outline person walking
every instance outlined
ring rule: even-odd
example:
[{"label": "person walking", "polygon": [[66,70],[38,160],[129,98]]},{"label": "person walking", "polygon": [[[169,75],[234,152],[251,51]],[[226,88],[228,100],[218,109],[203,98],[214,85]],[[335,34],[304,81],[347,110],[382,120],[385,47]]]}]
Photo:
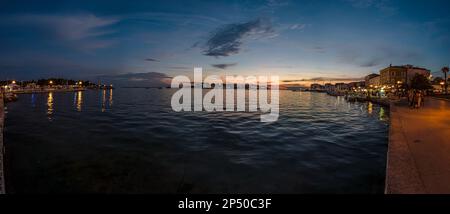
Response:
[{"label": "person walking", "polygon": [[414,106],[414,92],[413,90],[409,90],[408,93],[408,98],[409,106],[412,107]]},{"label": "person walking", "polygon": [[422,104],[422,102],[423,96],[421,91],[418,91],[417,94],[417,108],[420,108]]}]

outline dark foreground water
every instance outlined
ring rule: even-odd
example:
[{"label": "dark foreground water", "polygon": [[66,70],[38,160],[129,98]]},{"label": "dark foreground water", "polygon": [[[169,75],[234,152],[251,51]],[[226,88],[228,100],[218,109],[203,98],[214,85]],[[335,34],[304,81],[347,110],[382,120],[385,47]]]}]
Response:
[{"label": "dark foreground water", "polygon": [[73,93],[64,93],[21,95],[18,102],[8,104],[5,139],[8,159],[8,184],[10,192],[62,192],[167,193],[187,192],[194,193],[383,193],[388,135],[388,110],[369,103],[349,103],[342,99],[319,93],[280,91],[280,119],[273,123],[259,123],[259,113],[225,112],[216,113],[198,112],[172,112],[169,102],[174,89],[119,89],[112,91],[89,91]]}]

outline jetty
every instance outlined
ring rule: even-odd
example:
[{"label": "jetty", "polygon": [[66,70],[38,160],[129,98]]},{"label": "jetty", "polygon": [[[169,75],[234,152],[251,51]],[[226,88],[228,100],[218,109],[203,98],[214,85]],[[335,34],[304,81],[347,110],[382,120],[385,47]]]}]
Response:
[{"label": "jetty", "polygon": [[4,117],[4,104],[3,93],[0,93],[0,194],[5,194],[5,182],[4,177],[5,179],[4,172],[4,155],[5,149],[4,151],[3,137]]},{"label": "jetty", "polygon": [[435,99],[430,97],[426,97],[424,106],[418,109],[410,109],[406,100],[402,100],[391,104],[390,111],[390,119],[389,138],[385,192],[387,194],[450,194],[450,142],[449,138],[450,134],[450,101]]}]

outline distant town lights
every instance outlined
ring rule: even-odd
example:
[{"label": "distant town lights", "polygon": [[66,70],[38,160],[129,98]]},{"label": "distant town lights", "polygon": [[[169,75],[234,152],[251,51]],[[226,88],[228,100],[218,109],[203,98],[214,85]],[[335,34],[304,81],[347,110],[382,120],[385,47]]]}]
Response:
[{"label": "distant town lights", "polygon": [[13,79],[12,84],[16,84],[16,81],[14,80]]},{"label": "distant town lights", "polygon": [[53,84],[53,81],[51,80],[50,79],[49,84]]}]

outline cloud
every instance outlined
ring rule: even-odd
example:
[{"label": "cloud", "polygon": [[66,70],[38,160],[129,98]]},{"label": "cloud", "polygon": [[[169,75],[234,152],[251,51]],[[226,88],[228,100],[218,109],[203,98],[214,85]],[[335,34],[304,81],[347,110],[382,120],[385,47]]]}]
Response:
[{"label": "cloud", "polygon": [[290,26],[289,29],[292,30],[303,30],[306,26],[306,24],[294,24]]},{"label": "cloud", "polygon": [[159,60],[151,58],[146,58],[145,61],[155,62],[159,62]]},{"label": "cloud", "polygon": [[153,87],[168,86],[172,78],[163,73],[155,72],[149,72],[145,73],[132,73],[112,75],[102,75],[97,77],[98,80],[109,83],[119,86],[136,87]]},{"label": "cloud", "polygon": [[379,45],[368,52],[361,48],[351,47],[342,47],[338,49],[337,56],[337,61],[341,63],[354,65],[365,68],[374,68],[387,65],[391,63],[407,63],[416,61],[421,59],[420,53],[413,49],[407,48],[395,48],[392,46],[383,45]]},{"label": "cloud", "polygon": [[99,17],[92,14],[60,15],[32,14],[17,14],[15,15],[8,15],[0,17],[1,19],[0,24],[2,25],[17,26],[33,30],[36,36],[41,36],[47,40],[64,42],[60,44],[68,45],[75,49],[86,51],[90,51],[111,46],[114,42],[106,39],[102,39],[101,37],[110,35],[116,32],[110,28],[114,24],[118,23],[121,19],[110,17]]},{"label": "cloud", "polygon": [[254,39],[272,37],[276,35],[272,26],[270,22],[266,20],[261,19],[257,19],[248,22],[242,23],[229,24],[221,27],[214,31],[211,35],[207,41],[203,51],[203,54],[207,56],[221,57],[233,55],[239,53],[240,50],[243,43],[244,39]]},{"label": "cloud", "polygon": [[344,1],[349,3],[355,8],[360,9],[364,9],[373,8],[377,9],[381,12],[388,16],[393,15],[397,12],[397,8],[393,6],[392,5],[390,0],[344,0]]},{"label": "cloud", "polygon": [[216,68],[223,69],[227,69],[229,67],[235,66],[238,64],[236,63],[229,63],[227,64],[212,64],[211,66],[215,67]]},{"label": "cloud", "polygon": [[193,67],[183,66],[171,66],[167,68],[172,69],[176,69],[179,70],[177,69],[184,70],[193,70]]}]

